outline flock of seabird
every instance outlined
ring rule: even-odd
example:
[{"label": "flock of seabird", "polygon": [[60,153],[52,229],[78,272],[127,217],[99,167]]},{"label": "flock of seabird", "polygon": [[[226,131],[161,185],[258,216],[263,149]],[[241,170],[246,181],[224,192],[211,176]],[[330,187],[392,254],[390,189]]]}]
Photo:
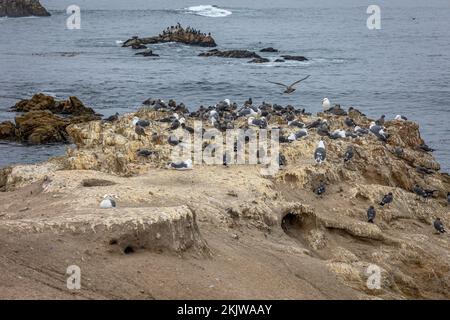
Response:
[{"label": "flock of seabird", "polygon": [[[356,138],[371,134],[383,142],[387,141],[389,136],[384,126],[386,118],[383,114],[378,120],[371,122],[369,128],[360,127],[338,104],[332,107],[329,98],[322,99],[322,104],[325,113],[342,116],[346,116],[344,123],[348,128],[331,131],[326,119],[319,119],[307,124],[299,120],[300,115],[312,115],[303,109],[299,110],[291,106],[282,107],[276,104],[272,105],[263,102],[261,106],[254,106],[251,97],[241,107],[227,99],[213,106],[206,108],[202,106],[196,111],[191,112],[182,104],[178,105],[172,100],[167,104],[162,100],[150,99],[143,103],[156,111],[165,111],[173,114],[155,121],[168,124],[168,130],[173,131],[181,128],[192,134],[194,129],[186,125],[186,116],[208,122],[212,126],[223,133],[228,129],[234,129],[236,120],[242,118],[246,119],[246,124],[242,128],[256,127],[262,129],[268,128],[271,117],[280,116],[285,120],[288,127],[298,129],[293,133],[287,136],[280,134],[279,143],[290,143],[308,136],[308,130],[315,129],[320,136],[326,136],[332,139],[337,139],[349,137]],[[133,117],[132,124],[138,137],[147,136],[146,129],[152,125],[150,121]],[[324,140],[320,140],[314,152],[313,158],[318,165],[325,163],[327,156],[327,151]],[[193,168],[192,160],[169,163],[167,168],[177,170],[189,170]],[[412,191],[419,196],[425,199],[431,198],[436,190],[425,189],[416,184]],[[394,200],[393,192],[384,195],[379,205],[382,207],[389,206]],[[350,162],[354,157],[355,152],[353,146],[348,146],[343,158],[344,163]],[[372,204],[367,211],[367,218],[369,223],[374,223],[376,216],[376,209]],[[183,143],[181,139],[170,133],[167,141],[170,146],[177,146]],[[102,202],[101,207],[111,208],[116,206],[114,199],[108,195]],[[325,182],[320,181],[319,185],[313,189],[314,193],[321,196],[326,192]],[[285,93],[289,94],[295,91],[294,86],[308,78],[308,76],[288,86],[278,83],[274,83],[286,87]],[[154,155],[154,151],[143,149],[139,149],[136,154],[141,157],[150,157]],[[441,220],[437,217],[433,225],[439,233],[446,232]],[[418,146],[421,151],[430,152],[435,151],[425,144]],[[280,153],[279,158],[280,166],[286,166],[286,157]],[[223,160],[224,167],[229,164],[229,155],[224,153]],[[429,169],[420,167],[416,170],[424,174],[430,174]],[[407,118],[401,115],[397,115],[394,120],[407,122]],[[118,113],[105,120],[112,122],[118,120]],[[154,131],[151,136],[153,141],[162,138]],[[394,151],[399,155],[403,153],[403,149],[399,148]],[[450,191],[446,197],[450,205]],[[358,110],[350,107],[350,111],[356,111],[362,115]],[[282,133],[282,128],[278,127]],[[235,142],[235,152],[237,147]]]}]

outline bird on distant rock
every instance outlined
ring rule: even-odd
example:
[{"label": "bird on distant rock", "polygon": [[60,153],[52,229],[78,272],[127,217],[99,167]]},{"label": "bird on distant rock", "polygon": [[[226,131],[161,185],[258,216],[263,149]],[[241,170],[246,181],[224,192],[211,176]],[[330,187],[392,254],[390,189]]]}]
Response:
[{"label": "bird on distant rock", "polygon": [[434,173],[434,171],[428,168],[423,167],[419,166],[416,169],[417,172],[422,174],[425,175],[429,175]]},{"label": "bird on distant rock", "polygon": [[360,126],[356,126],[354,129],[355,133],[359,136],[365,135],[369,133],[369,130],[365,128],[361,128]]},{"label": "bird on distant rock", "polygon": [[329,99],[328,98],[324,98],[322,101],[322,105],[325,111],[326,110],[327,110],[331,108],[331,104]]},{"label": "bird on distant rock", "polygon": [[146,120],[142,120],[137,117],[134,117],[133,120],[133,125],[135,126],[137,125],[141,127],[148,127],[150,124],[150,122]]},{"label": "bird on distant rock", "polygon": [[151,156],[157,153],[154,151],[149,150],[145,149],[138,149],[137,151],[137,155],[141,157],[145,157],[146,158]]},{"label": "bird on distant rock", "polygon": [[349,127],[355,127],[356,125],[356,124],[353,119],[352,119],[348,117],[346,119],[345,117],[344,123]]},{"label": "bird on distant rock", "polygon": [[286,157],[281,153],[279,153],[278,160],[279,167],[285,167],[287,164]]},{"label": "bird on distant rock", "polygon": [[448,192],[447,195],[447,202],[450,206],[450,192]]},{"label": "bird on distant rock", "polygon": [[438,190],[433,190],[425,189],[416,184],[413,188],[413,192],[417,195],[422,197],[426,199],[429,198],[433,197],[434,193]]},{"label": "bird on distant rock", "polygon": [[251,126],[255,126],[260,128],[263,129],[267,128],[267,121],[265,117],[261,117],[260,119],[257,119],[253,117],[249,117],[248,120],[248,125]]},{"label": "bird on distant rock", "polygon": [[192,161],[193,160],[189,159],[185,161],[175,162],[173,162],[169,164],[169,169],[173,169],[181,171],[186,170],[191,170],[193,167]]},{"label": "bird on distant rock", "polygon": [[288,126],[292,126],[300,128],[304,128],[305,126],[306,125],[302,122],[295,120],[291,121],[288,121]]},{"label": "bird on distant rock", "polygon": [[252,98],[249,98],[248,100],[244,102],[244,106],[249,107],[250,105],[251,107],[253,103]]},{"label": "bird on distant rock", "polygon": [[114,114],[116,115],[112,115],[105,119],[104,120],[104,121],[109,122],[113,122],[117,121],[119,117],[119,113]]},{"label": "bird on distant rock", "polygon": [[375,122],[371,122],[370,128],[370,132],[375,135],[378,139],[384,142],[386,142],[389,136],[388,135],[384,130],[382,126],[381,125],[377,125]]},{"label": "bird on distant rock", "polygon": [[432,148],[427,145],[427,144],[424,143],[420,145],[417,147],[423,151],[428,152],[433,152],[436,150]]},{"label": "bird on distant rock", "polygon": [[367,212],[367,216],[369,224],[370,223],[374,223],[374,220],[376,216],[376,211],[374,207],[375,206],[370,206]]},{"label": "bird on distant rock", "polygon": [[379,126],[384,126],[385,122],[385,115],[382,115],[379,119],[375,121],[375,124]]},{"label": "bird on distant rock", "polygon": [[396,115],[394,119],[398,121],[407,121],[408,119],[404,116],[400,115]]},{"label": "bird on distant rock", "polygon": [[344,155],[344,162],[349,162],[354,156],[354,151],[353,146],[348,146],[346,151]]},{"label": "bird on distant rock", "polygon": [[322,125],[323,122],[327,120],[325,120],[318,119],[310,123],[306,126],[307,129],[316,128],[317,128]]},{"label": "bird on distant rock", "polygon": [[188,126],[183,122],[182,124],[181,122],[181,127],[184,131],[185,130],[191,134],[193,134],[195,132],[194,128]]},{"label": "bird on distant rock", "polygon": [[335,130],[331,133],[329,135],[330,138],[333,139],[345,138],[346,136],[346,131],[344,130],[339,129]]},{"label": "bird on distant rock", "polygon": [[383,206],[388,205],[393,202],[393,193],[391,192],[387,193],[389,194],[384,195],[384,196],[381,201],[380,204],[380,206]]},{"label": "bird on distant rock", "polygon": [[326,188],[324,183],[322,182],[324,181],[320,181],[319,185],[315,188],[314,192],[315,194],[320,196],[321,195],[325,193],[326,192]]},{"label": "bird on distant rock", "polygon": [[282,83],[274,82],[267,80],[270,83],[285,87],[287,89],[282,93],[286,94],[290,94],[296,91],[296,87],[295,89],[294,86],[303,81],[309,78],[310,76],[311,75],[306,76],[306,77],[295,82],[290,85],[286,85]]},{"label": "bird on distant rock", "polygon": [[142,136],[146,136],[145,129],[137,124],[135,126],[135,132],[138,136],[140,140],[141,135]]},{"label": "bird on distant rock", "polygon": [[324,142],[321,140],[318,144],[318,145],[314,153],[314,158],[316,162],[317,163],[319,164],[323,163],[326,159],[326,150]]},{"label": "bird on distant rock", "polygon": [[100,204],[100,208],[103,209],[115,208],[116,207],[116,203],[112,195],[104,195],[104,197]]},{"label": "bird on distant rock", "polygon": [[306,129],[300,129],[300,130],[288,136],[288,138],[287,138],[290,142],[295,141],[303,137],[309,136],[308,135],[308,130]]},{"label": "bird on distant rock", "polygon": [[441,218],[436,218],[433,224],[435,229],[439,232],[437,233],[445,233],[446,231],[444,226],[441,220],[439,219]]}]

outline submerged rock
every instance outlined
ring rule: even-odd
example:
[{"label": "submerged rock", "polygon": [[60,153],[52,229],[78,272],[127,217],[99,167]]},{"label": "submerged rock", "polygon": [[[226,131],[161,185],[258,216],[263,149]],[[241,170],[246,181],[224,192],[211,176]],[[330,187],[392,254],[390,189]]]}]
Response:
[{"label": "submerged rock", "polygon": [[270,62],[270,60],[266,58],[255,58],[252,60],[248,62],[251,63],[265,63]]},{"label": "submerged rock", "polygon": [[261,59],[263,58],[254,52],[246,50],[234,50],[222,51],[215,49],[209,51],[205,52],[199,54],[199,56],[208,57],[213,56],[217,57],[230,58],[246,58]]},{"label": "submerged rock", "polygon": [[39,0],[0,0],[0,18],[5,16],[10,17],[16,17],[37,16],[50,16],[50,13],[40,4]]},{"label": "submerged rock", "polygon": [[147,50],[140,52],[139,52],[134,55],[141,55],[145,57],[159,57],[159,55],[158,54],[154,54],[152,50],[148,49]]},{"label": "submerged rock", "polygon": [[308,59],[306,57],[302,56],[296,56],[286,55],[282,55],[282,59],[283,58],[286,60],[303,61],[308,61]]},{"label": "submerged rock", "polygon": [[264,48],[259,51],[262,52],[270,52],[274,53],[279,52],[278,50],[272,47],[267,47],[269,48]]}]

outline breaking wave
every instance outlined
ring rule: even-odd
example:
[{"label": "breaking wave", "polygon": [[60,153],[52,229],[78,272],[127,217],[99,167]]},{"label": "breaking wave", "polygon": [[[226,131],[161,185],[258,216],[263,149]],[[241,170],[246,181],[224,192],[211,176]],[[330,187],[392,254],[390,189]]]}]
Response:
[{"label": "breaking wave", "polygon": [[232,13],[231,11],[224,9],[216,7],[218,6],[210,5],[200,5],[198,6],[192,6],[184,9],[187,11],[187,12],[193,14],[208,17],[225,17],[231,15]]}]

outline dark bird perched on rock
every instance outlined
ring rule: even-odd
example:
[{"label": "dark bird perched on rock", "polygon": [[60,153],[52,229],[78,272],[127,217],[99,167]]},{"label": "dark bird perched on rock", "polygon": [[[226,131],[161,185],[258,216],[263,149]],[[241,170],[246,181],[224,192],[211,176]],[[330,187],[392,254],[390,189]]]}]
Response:
[{"label": "dark bird perched on rock", "polygon": [[323,112],[328,113],[338,116],[347,116],[347,112],[343,109],[341,107],[339,104],[336,104],[335,106]]},{"label": "dark bird perched on rock", "polygon": [[113,122],[117,121],[119,117],[119,113],[114,114],[116,115],[112,115],[105,119],[104,120],[104,121],[109,122]]},{"label": "dark bird perched on rock", "polygon": [[292,126],[296,127],[301,128],[305,127],[305,124],[304,123],[299,121],[294,120],[292,121],[288,121],[288,126]]},{"label": "dark bird perched on rock", "polygon": [[193,168],[192,160],[191,159],[187,159],[189,160],[177,162],[173,162],[168,165],[169,169],[173,169],[182,171],[183,170],[189,170]]},{"label": "dark bird perched on rock", "polygon": [[422,174],[425,175],[433,174],[434,172],[434,171],[428,168],[423,167],[419,166],[416,169],[417,172]]},{"label": "dark bird perched on rock", "polygon": [[402,158],[404,156],[404,152],[403,148],[399,147],[396,147],[393,152],[397,157]]},{"label": "dark bird perched on rock", "polygon": [[290,85],[284,85],[286,84],[276,82],[268,81],[270,83],[285,87],[287,89],[282,93],[286,94],[290,94],[296,91],[296,90],[294,87],[294,86],[303,81],[309,78],[310,76],[311,75],[306,76],[306,77],[295,82]]},{"label": "dark bird perched on rock", "polygon": [[290,138],[280,135],[279,138],[279,142],[282,143],[289,143],[292,141],[288,139]]},{"label": "dark bird perched on rock", "polygon": [[176,145],[180,144],[180,140],[176,137],[172,135],[170,137],[169,135],[168,141],[169,145],[174,146],[178,146]]},{"label": "dark bird perched on rock", "polygon": [[278,157],[279,165],[280,167],[284,167],[288,164],[287,163],[285,156],[281,153],[280,152]]},{"label": "dark bird perched on rock", "polygon": [[369,224],[370,223],[374,223],[374,220],[376,216],[376,211],[374,207],[372,206],[370,206],[367,212],[367,216]]},{"label": "dark bird perched on rock", "polygon": [[394,193],[390,192],[388,194],[383,197],[380,203],[381,206],[388,205],[393,202],[393,194]]},{"label": "dark bird perched on rock", "polygon": [[379,119],[375,121],[375,124],[379,126],[384,126],[385,122],[385,115],[382,115]]},{"label": "dark bird perched on rock", "polygon": [[330,129],[327,120],[323,120],[319,125],[317,128],[317,133],[321,136],[329,136],[330,134]]},{"label": "dark bird perched on rock", "polygon": [[358,126],[357,125],[354,129],[355,133],[359,136],[365,135],[369,133],[369,130],[365,128],[362,128]]},{"label": "dark bird perched on rock", "polygon": [[353,119],[352,119],[348,117],[346,119],[345,117],[344,123],[349,127],[355,127],[356,125],[356,124]]},{"label": "dark bird perched on rock", "polygon": [[135,126],[135,132],[138,136],[140,138],[142,136],[146,136],[145,129],[137,124]]},{"label": "dark bird perched on rock", "polygon": [[316,128],[317,128],[322,124],[322,120],[320,119],[318,119],[314,121],[306,126],[307,129]]},{"label": "dark bird perched on rock", "polygon": [[319,185],[314,189],[314,193],[319,196],[325,193],[326,192],[326,188],[324,183],[322,182],[324,181],[320,181]]},{"label": "dark bird perched on rock", "polygon": [[441,220],[439,219],[441,218],[436,218],[433,224],[435,229],[440,233],[445,233],[446,231],[444,226]]},{"label": "dark bird perched on rock", "polygon": [[180,119],[179,118],[178,114],[174,113],[174,114],[168,117],[163,118],[158,120],[158,122],[172,123],[173,122],[176,120]]},{"label": "dark bird perched on rock", "polygon": [[354,156],[354,151],[353,146],[348,146],[348,147],[344,155],[344,162],[347,162],[351,160]]},{"label": "dark bird perched on rock", "polygon": [[424,144],[419,145],[418,148],[422,150],[422,151],[429,152],[433,152],[436,150],[434,149],[433,149],[424,143]]},{"label": "dark bird perched on rock", "polygon": [[172,131],[177,129],[181,126],[181,122],[177,119],[175,119],[171,124],[169,128],[169,130],[173,130]]},{"label": "dark bird perched on rock", "polygon": [[133,125],[135,125],[136,127],[136,125],[145,128],[143,127],[148,127],[150,124],[150,122],[146,120],[141,120],[137,117],[134,117],[133,120]]},{"label": "dark bird perched on rock", "polygon": [[181,123],[181,127],[182,129],[187,131],[191,134],[192,134],[196,131],[191,127],[187,126],[186,125],[183,121],[183,123]]},{"label": "dark bird perched on rock", "polygon": [[382,126],[375,124],[377,123],[372,122],[370,126],[370,132],[375,135],[378,139],[384,142],[386,142],[389,136],[388,135],[384,130]]},{"label": "dark bird perched on rock", "polygon": [[149,157],[156,154],[156,152],[154,151],[149,150],[145,149],[138,149],[137,151],[137,155],[141,157]]},{"label": "dark bird perched on rock", "polygon": [[450,206],[450,192],[448,192],[447,195],[447,202]]},{"label": "dark bird perched on rock", "polygon": [[314,153],[314,158],[316,162],[316,163],[320,164],[326,160],[326,150],[324,142],[321,140],[318,145]]},{"label": "dark bird perched on rock", "polygon": [[434,190],[424,189],[418,185],[415,185],[413,188],[413,192],[419,196],[420,196],[426,199],[429,198],[433,197],[434,193],[435,192],[439,190]]},{"label": "dark bird perched on rock", "polygon": [[263,129],[267,128],[268,122],[267,124],[267,120],[263,117],[262,117],[259,119],[257,119],[253,117],[249,117],[248,120],[248,125],[253,126],[260,127],[258,128]]},{"label": "dark bird perched on rock", "polygon": [[290,142],[295,141],[303,137],[309,136],[308,135],[308,133],[307,129],[301,129],[296,132],[288,136],[288,138],[287,138]]}]

